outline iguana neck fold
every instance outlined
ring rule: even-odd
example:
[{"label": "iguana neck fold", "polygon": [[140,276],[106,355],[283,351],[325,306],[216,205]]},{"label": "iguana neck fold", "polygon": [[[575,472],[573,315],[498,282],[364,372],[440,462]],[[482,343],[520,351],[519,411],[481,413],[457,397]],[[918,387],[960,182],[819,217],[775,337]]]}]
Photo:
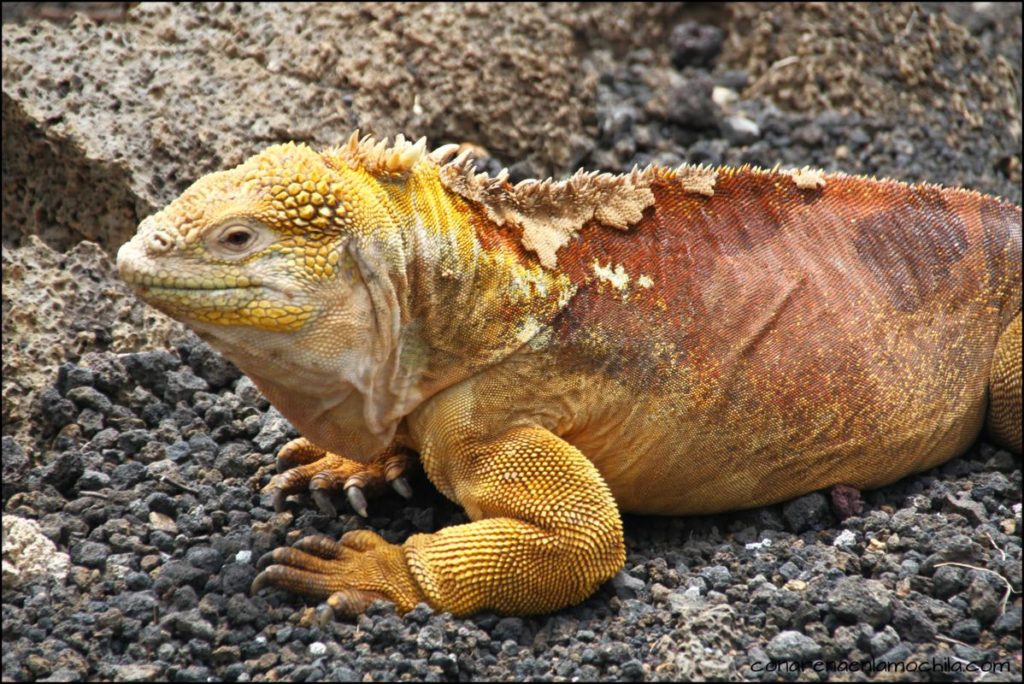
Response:
[{"label": "iguana neck fold", "polygon": [[395,388],[405,396],[395,407],[396,413],[408,414],[414,405],[514,353],[541,332],[576,291],[566,274],[545,268],[527,255],[510,227],[499,228],[487,219],[482,210],[444,188],[435,165],[419,164],[406,177],[396,180],[367,179],[376,189],[379,202],[390,218],[395,230],[376,231],[354,249],[363,255],[367,284],[376,309],[397,311],[390,321],[397,357]]}]

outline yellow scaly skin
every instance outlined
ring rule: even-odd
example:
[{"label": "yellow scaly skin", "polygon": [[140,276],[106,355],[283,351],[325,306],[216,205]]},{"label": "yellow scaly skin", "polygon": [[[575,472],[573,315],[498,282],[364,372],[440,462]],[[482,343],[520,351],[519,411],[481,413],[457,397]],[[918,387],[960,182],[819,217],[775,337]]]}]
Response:
[{"label": "yellow scaly skin", "polygon": [[975,193],[806,171],[784,173],[745,169],[651,169],[616,178],[587,176],[565,183],[516,185],[477,177],[448,147],[426,155],[423,142],[388,146],[353,137],[347,146],[318,153],[302,145],[275,145],[232,170],[205,176],[168,207],[145,220],[117,257],[121,274],[147,302],[185,322],[241,368],[306,438],[281,450],[284,462],[302,466],[272,479],[268,491],[350,487],[362,462],[380,483],[401,470],[393,461],[403,448],[416,450],[432,483],[465,508],[472,522],[391,544],[363,529],[337,541],[315,536],[271,553],[254,589],[271,584],[323,598],[339,613],[356,614],[379,597],[407,612],[420,601],[459,615],[486,609],[515,614],[543,613],[580,601],[621,568],[625,555],[619,511],[695,514],[761,505],[832,485],[879,486],[957,455],[975,438],[987,414],[992,436],[1020,453],[1020,209]]}]

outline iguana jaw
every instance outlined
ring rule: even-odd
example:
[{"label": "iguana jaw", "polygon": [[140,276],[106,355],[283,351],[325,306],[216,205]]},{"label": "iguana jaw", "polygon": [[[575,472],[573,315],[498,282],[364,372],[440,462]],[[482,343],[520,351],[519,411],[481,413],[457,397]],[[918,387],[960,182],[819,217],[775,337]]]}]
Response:
[{"label": "iguana jaw", "polygon": [[307,294],[271,274],[261,275],[254,264],[195,264],[186,256],[168,254],[153,257],[145,244],[154,241],[157,230],[145,221],[136,236],[119,249],[117,263],[121,277],[140,298],[161,311],[190,325],[207,323],[219,326],[246,325],[269,331],[286,332],[299,330],[314,314],[314,306],[306,301]]}]

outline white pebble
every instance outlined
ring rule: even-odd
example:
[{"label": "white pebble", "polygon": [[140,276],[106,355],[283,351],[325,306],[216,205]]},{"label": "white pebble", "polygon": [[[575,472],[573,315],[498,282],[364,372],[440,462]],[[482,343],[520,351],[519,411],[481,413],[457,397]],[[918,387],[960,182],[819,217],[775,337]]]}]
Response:
[{"label": "white pebble", "polygon": [[838,547],[852,547],[856,542],[856,534],[850,530],[843,530],[835,539],[833,542],[833,546]]},{"label": "white pebble", "polygon": [[722,86],[714,86],[712,93],[712,101],[721,108],[727,110],[738,101],[738,94],[730,88]]},{"label": "white pebble", "polygon": [[772,541],[770,538],[766,538],[758,542],[754,542],[745,544],[745,549],[750,551],[754,551],[769,547],[772,545]]}]

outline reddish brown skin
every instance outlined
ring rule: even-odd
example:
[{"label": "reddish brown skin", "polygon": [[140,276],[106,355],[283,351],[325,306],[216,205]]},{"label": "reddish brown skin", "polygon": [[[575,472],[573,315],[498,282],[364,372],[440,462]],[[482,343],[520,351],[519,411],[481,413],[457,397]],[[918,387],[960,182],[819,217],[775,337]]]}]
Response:
[{"label": "reddish brown skin", "polygon": [[[777,327],[792,322],[797,312],[806,317],[831,305],[848,306],[850,285],[856,282],[864,291],[884,296],[894,312],[913,312],[938,303],[971,300],[984,283],[993,306],[999,308],[998,328],[1003,329],[1020,308],[1021,247],[1020,238],[1021,209],[972,192],[849,177],[831,177],[823,190],[801,190],[784,175],[741,170],[719,176],[712,198],[682,191],[677,184],[662,180],[654,185],[655,205],[647,209],[638,225],[628,231],[613,231],[591,223],[559,255],[559,267],[583,287],[565,314],[565,318],[622,324],[623,339],[663,330],[694,353],[717,348],[753,323],[744,322],[750,312],[770,307],[786,279],[777,271],[765,270],[770,262],[797,267],[795,251],[853,253],[832,288],[824,280],[804,283],[788,300]],[[639,316],[622,317],[619,302],[602,295],[600,285],[593,282],[593,260],[623,264],[627,273],[650,274],[656,285],[629,300]],[[630,330],[627,326],[647,321],[646,327]]]},{"label": "reddish brown skin", "polygon": [[[966,447],[981,427],[989,367],[998,335],[1021,309],[1021,210],[975,192],[831,175],[822,189],[800,189],[787,175],[746,169],[720,170],[711,198],[686,191],[664,174],[653,183],[655,202],[629,231],[614,231],[591,222],[557,254],[559,266],[580,289],[552,323],[563,364],[613,379],[638,396],[683,399],[683,409],[714,434],[715,447],[698,441],[699,450],[714,451],[719,468],[753,469],[765,488],[812,489],[847,481],[859,487],[879,485],[907,474],[907,465],[861,465],[853,476],[822,482],[823,461],[838,464],[857,453],[845,436],[864,441],[881,434],[878,447],[910,460],[910,471],[932,466]],[[622,265],[632,281],[625,299],[594,275],[593,262]],[[935,406],[904,412],[913,392],[927,396]],[[648,290],[634,285],[641,273],[655,282]],[[790,459],[788,453],[805,450],[819,455]],[[801,435],[801,426],[819,425],[818,431]]]}]

